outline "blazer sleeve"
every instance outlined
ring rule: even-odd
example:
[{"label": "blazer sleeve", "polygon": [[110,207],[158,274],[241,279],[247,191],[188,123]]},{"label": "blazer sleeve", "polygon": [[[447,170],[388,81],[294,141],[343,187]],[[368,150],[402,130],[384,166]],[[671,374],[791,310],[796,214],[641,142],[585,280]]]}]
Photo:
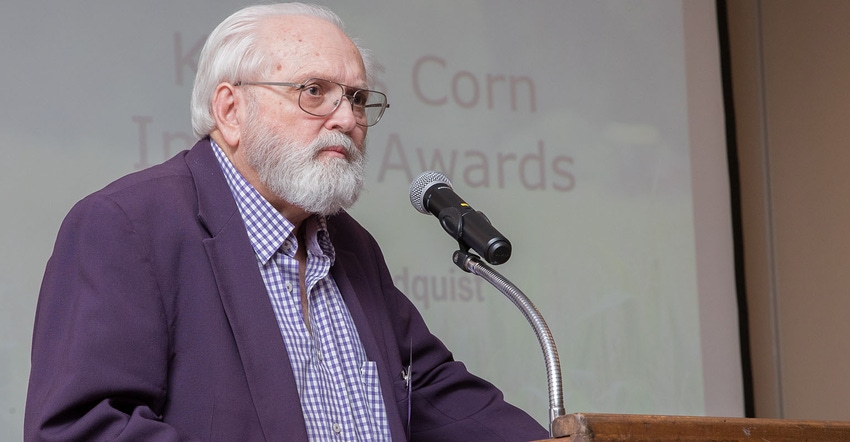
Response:
[{"label": "blazer sleeve", "polygon": [[169,351],[168,325],[147,250],[126,213],[107,196],[97,195],[83,200],[72,209],[59,231],[53,254],[48,262],[38,301],[32,345],[31,370],[24,422],[25,440],[155,440],[159,441],[186,440],[174,429],[161,421],[165,400]]}]

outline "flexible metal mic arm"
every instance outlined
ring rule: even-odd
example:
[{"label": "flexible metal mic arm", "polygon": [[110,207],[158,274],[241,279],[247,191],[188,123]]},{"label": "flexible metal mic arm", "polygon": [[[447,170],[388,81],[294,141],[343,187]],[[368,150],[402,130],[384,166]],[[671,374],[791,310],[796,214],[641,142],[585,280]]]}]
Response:
[{"label": "flexible metal mic arm", "polygon": [[496,288],[512,301],[515,306],[521,310],[526,319],[533,328],[544,354],[546,366],[549,391],[549,435],[553,438],[553,422],[557,417],[565,415],[561,372],[559,358],[554,340],[545,320],[530,300],[513,284],[500,274],[481,261],[480,257],[462,250],[453,253],[453,262],[464,271],[480,276]]}]

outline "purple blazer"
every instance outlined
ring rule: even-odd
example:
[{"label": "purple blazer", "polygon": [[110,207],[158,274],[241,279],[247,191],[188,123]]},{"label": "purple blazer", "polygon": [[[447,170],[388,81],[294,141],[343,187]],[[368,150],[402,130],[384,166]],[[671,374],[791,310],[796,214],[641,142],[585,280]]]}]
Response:
[{"label": "purple blazer", "polygon": [[[65,218],[47,266],[38,302],[32,346],[32,364],[24,423],[25,440],[95,440],[112,439],[136,441],[206,440],[236,441],[307,440],[306,429],[288,356],[242,219],[207,139],[160,165],[125,177],[80,201]],[[330,217],[328,225],[337,256],[331,271],[354,321],[369,359],[376,362],[393,440],[406,440],[409,410],[411,440],[527,440],[548,438],[547,431],[527,414],[505,402],[498,388],[469,373],[428,329],[412,303],[395,288],[379,248],[372,236],[346,213]],[[413,344],[413,393],[409,396],[402,374]]]}]

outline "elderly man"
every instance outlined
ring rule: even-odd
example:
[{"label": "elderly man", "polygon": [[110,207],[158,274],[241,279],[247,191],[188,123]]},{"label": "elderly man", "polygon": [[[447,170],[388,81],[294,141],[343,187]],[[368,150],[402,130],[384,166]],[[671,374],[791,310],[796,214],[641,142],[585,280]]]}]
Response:
[{"label": "elderly man", "polygon": [[379,121],[388,104],[384,94],[369,90],[370,56],[347,37],[337,16],[323,8],[299,3],[248,7],[225,20],[211,34],[201,54],[192,103],[194,129],[200,140],[193,148],[153,168],[124,177],[78,203],[64,221],[46,271],[38,303],[25,422],[27,440],[288,440],[342,441],[423,440],[526,440],[547,437],[545,430],[525,413],[505,402],[497,388],[469,373],[429,331],[413,305],[395,288],[375,240],[343,210],[354,203],[362,186],[366,129]]}]

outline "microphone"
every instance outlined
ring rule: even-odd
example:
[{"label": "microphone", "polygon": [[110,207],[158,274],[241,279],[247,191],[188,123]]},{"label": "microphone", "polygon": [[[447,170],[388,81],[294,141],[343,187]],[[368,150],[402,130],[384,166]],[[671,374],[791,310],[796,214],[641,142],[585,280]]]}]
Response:
[{"label": "microphone", "polygon": [[411,183],[409,196],[413,207],[418,211],[424,214],[430,213],[437,217],[444,230],[451,236],[458,241],[460,247],[465,251],[472,249],[491,264],[496,265],[506,262],[510,257],[512,248],[509,241],[492,226],[488,218],[481,212],[475,210],[454,192],[450,181],[445,175],[434,171],[426,171],[421,174]]}]

